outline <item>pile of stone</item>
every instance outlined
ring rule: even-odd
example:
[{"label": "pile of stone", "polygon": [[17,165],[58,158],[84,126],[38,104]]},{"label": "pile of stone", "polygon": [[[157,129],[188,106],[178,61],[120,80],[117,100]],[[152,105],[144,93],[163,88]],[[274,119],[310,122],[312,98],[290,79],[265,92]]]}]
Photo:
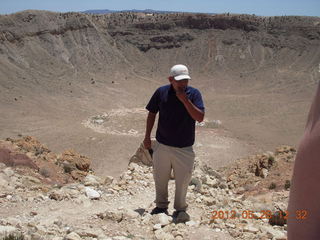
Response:
[{"label": "pile of stone", "polygon": [[[0,164],[0,210],[6,217],[0,219],[0,239],[9,234],[22,234],[26,240],[51,240],[72,240],[85,239],[89,240],[130,239],[218,239],[217,236],[222,236],[226,239],[266,239],[282,240],[286,238],[286,225],[284,221],[271,225],[270,219],[274,213],[280,209],[287,209],[288,192],[271,192],[262,196],[247,196],[238,194],[235,188],[230,185],[227,177],[205,165],[197,164],[192,180],[188,189],[187,200],[189,204],[189,212],[191,216],[191,221],[184,223],[175,224],[172,217],[164,214],[151,215],[150,211],[154,206],[154,185],[152,171],[152,167],[131,162],[118,179],[108,176],[101,178],[89,172],[81,181],[66,184],[54,185],[45,183],[34,177],[23,175],[13,167],[9,167],[4,164]],[[170,181],[169,188],[170,197],[174,195],[174,181]],[[14,212],[16,208],[26,208],[17,215],[7,213],[11,211]],[[71,154],[66,154],[63,159],[68,159]],[[281,155],[285,156],[282,150]]]},{"label": "pile of stone", "polygon": [[37,178],[42,182],[50,184],[63,184],[82,180],[91,171],[90,167],[91,161],[86,157],[77,153],[73,150],[67,150],[60,154],[56,154],[52,152],[45,146],[41,144],[35,137],[26,136],[19,139],[12,139],[8,138],[4,141],[0,141],[0,163],[3,163],[7,166],[14,167],[19,172],[24,175],[33,176],[31,177]]},{"label": "pile of stone", "polygon": [[[264,182],[268,182],[277,181],[277,179],[281,179],[281,177],[273,176],[271,173],[277,170],[281,172],[281,167],[287,172],[282,172],[282,175],[286,174],[290,176],[293,164],[295,158],[296,152],[295,148],[288,146],[281,146],[277,148],[276,147],[275,152],[267,152],[260,154],[253,155],[246,158],[240,159],[235,163],[231,166],[227,167],[221,171],[223,175],[227,176],[227,183],[230,189],[236,189],[241,193],[247,190],[253,189],[255,187],[262,186]],[[267,177],[272,175],[272,177]],[[278,173],[275,175],[279,175]]]}]

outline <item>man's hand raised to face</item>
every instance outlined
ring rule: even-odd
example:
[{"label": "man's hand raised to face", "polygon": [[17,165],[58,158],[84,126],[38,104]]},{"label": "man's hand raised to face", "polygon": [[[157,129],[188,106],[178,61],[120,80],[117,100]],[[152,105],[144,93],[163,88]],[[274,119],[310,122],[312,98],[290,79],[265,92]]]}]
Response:
[{"label": "man's hand raised to face", "polygon": [[185,91],[186,88],[184,87],[179,87],[176,91],[176,95],[179,100],[183,103],[186,103],[184,102],[188,101],[188,99],[187,95]]}]

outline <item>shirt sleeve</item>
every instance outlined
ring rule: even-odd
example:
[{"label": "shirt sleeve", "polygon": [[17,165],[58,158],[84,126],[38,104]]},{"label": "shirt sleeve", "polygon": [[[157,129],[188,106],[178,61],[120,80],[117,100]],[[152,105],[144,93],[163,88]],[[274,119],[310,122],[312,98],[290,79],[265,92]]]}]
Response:
[{"label": "shirt sleeve", "polygon": [[158,88],[154,93],[146,107],[146,108],[149,112],[156,113],[159,111],[160,97],[160,93]]},{"label": "shirt sleeve", "polygon": [[203,104],[202,96],[199,90],[196,89],[193,97],[192,102],[195,106],[204,112],[205,112],[204,102]]}]

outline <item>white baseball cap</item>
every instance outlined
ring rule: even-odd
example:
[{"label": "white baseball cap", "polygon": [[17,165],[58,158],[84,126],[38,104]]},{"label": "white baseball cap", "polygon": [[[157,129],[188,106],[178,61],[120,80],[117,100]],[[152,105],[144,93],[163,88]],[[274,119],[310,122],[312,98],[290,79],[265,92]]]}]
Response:
[{"label": "white baseball cap", "polygon": [[178,81],[181,80],[186,79],[190,80],[192,78],[189,76],[189,72],[188,69],[185,65],[179,64],[178,65],[174,65],[171,69],[170,72],[170,76],[174,77],[174,79]]}]

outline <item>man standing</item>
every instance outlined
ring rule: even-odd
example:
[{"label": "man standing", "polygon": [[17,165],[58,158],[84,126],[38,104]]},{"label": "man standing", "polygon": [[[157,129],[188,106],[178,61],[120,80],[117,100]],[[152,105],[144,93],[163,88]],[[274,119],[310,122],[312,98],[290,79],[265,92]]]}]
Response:
[{"label": "man standing", "polygon": [[149,111],[147,119],[144,143],[145,148],[151,149],[151,140],[150,136],[155,121],[156,115],[159,111],[159,117],[156,135],[157,144],[154,148],[153,159],[153,172],[156,190],[156,200],[155,198],[156,207],[152,210],[151,214],[165,213],[168,214],[168,184],[172,168],[174,173],[176,187],[175,192],[174,207],[176,211],[173,213],[173,217],[176,222],[185,222],[190,220],[189,216],[186,212],[187,206],[186,199],[187,189],[191,178],[195,156],[192,145],[194,144],[195,136],[195,121],[202,122],[204,118],[204,106],[201,94],[198,90],[188,85],[190,78],[187,66],[178,64],[172,67],[170,73],[169,80],[170,84],[161,87],[157,89],[151,98],[146,108]]}]

